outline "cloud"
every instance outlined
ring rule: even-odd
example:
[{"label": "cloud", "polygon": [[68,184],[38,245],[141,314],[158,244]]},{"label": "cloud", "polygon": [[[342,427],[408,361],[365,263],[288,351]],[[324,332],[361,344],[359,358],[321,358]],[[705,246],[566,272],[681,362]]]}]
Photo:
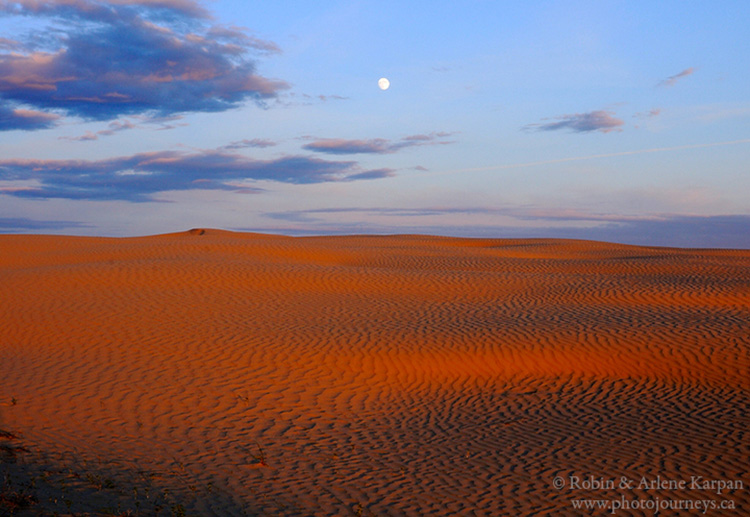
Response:
[{"label": "cloud", "polygon": [[283,100],[277,100],[276,102],[281,105],[286,107],[299,106],[309,106],[317,104],[324,103],[331,101],[340,101],[349,100],[349,97],[336,94],[321,94],[313,95],[306,93],[287,92],[284,96]]},{"label": "cloud", "polygon": [[[636,216],[589,213],[572,210],[536,210],[525,207],[429,207],[425,208],[359,207],[343,207],[269,213],[263,214],[272,219],[286,223],[286,227],[253,228],[245,230],[279,232],[291,235],[322,235],[359,233],[374,234],[420,234],[465,237],[498,238],[546,238],[583,239],[648,246],[750,249],[750,214],[701,216],[668,214]],[[457,214],[472,214],[488,216],[490,222],[483,224],[451,224]],[[498,216],[509,216],[520,220],[539,221],[536,226],[510,226],[506,224],[492,224]],[[324,219],[320,215],[363,214],[362,220],[343,221],[341,216]],[[368,219],[369,216],[392,216],[396,223],[384,224]],[[437,220],[424,220],[422,224],[415,224],[411,218],[449,216],[438,224]],[[596,221],[597,226],[581,227],[575,223]]]},{"label": "cloud", "polygon": [[398,141],[392,141],[380,138],[364,140],[354,140],[335,138],[321,138],[303,146],[304,149],[329,154],[392,154],[404,148],[427,145],[446,145],[454,142],[443,140],[453,134],[444,132],[433,132],[435,133],[413,135],[405,137]]},{"label": "cloud", "polygon": [[108,129],[104,130],[98,132],[98,135],[109,136],[117,132],[124,131],[124,130],[133,129],[138,126],[129,121],[125,120],[123,121],[113,121],[108,125]]},{"label": "cloud", "polygon": [[664,217],[616,222],[591,228],[540,228],[533,231],[533,235],[552,237],[587,239],[645,246],[664,246],[690,248],[717,248],[750,249],[750,215],[723,215],[703,216],[672,215]]},{"label": "cloud", "polygon": [[0,37],[0,49],[5,49],[14,50],[21,47],[21,44],[17,41],[6,38]]},{"label": "cloud", "polygon": [[353,161],[332,161],[300,156],[287,156],[271,160],[254,160],[241,155],[218,150],[191,153],[174,151],[151,152],[95,161],[81,160],[0,160],[0,180],[27,182],[27,186],[6,191],[6,195],[30,198],[56,198],[98,200],[152,201],[156,192],[199,189],[245,191],[249,188],[241,182],[247,180],[265,180],[296,184],[305,184],[338,181],[348,181],[383,178],[393,173],[387,169],[363,171]]},{"label": "cloud", "polygon": [[671,87],[675,85],[677,81],[685,77],[692,75],[695,71],[694,67],[690,67],[680,72],[661,81],[657,86]]},{"label": "cloud", "polygon": [[339,95],[323,95],[321,94],[316,97],[325,103],[329,100],[348,100],[348,97],[343,96]]},{"label": "cloud", "polygon": [[454,133],[444,132],[435,132],[428,134],[419,134],[407,136],[402,139],[402,141],[407,142],[430,143],[443,144],[452,143],[454,142],[437,141],[435,140],[446,138],[452,135]]},{"label": "cloud", "polygon": [[367,140],[353,140],[330,138],[322,138],[303,146],[303,148],[312,151],[333,154],[359,154],[363,153],[382,154],[392,153],[400,148],[385,139],[379,138]]},{"label": "cloud", "polygon": [[392,207],[346,207],[326,208],[266,213],[265,215],[272,218],[290,221],[315,221],[315,215],[360,213],[368,215],[387,216],[402,218],[452,216],[461,214],[466,215],[475,215],[495,217],[502,216],[525,221],[572,222],[629,223],[645,221],[665,220],[669,216],[639,215],[635,216],[610,213],[589,213],[581,210],[545,208],[541,209],[525,206],[485,207],[424,207],[414,208]]},{"label": "cloud", "polygon": [[505,209],[478,207],[435,207],[413,208],[389,207],[336,207],[334,208],[325,208],[276,212],[268,212],[263,215],[273,219],[297,222],[322,222],[323,220],[315,216],[331,214],[365,214],[369,216],[388,216],[404,218],[464,214],[506,215],[511,210]]},{"label": "cloud", "polygon": [[601,110],[591,112],[563,115],[555,118],[558,122],[553,122],[541,124],[531,124],[523,127],[524,130],[542,131],[551,131],[563,129],[569,129],[575,132],[587,132],[598,131],[604,133],[615,131],[621,131],[620,127],[624,125],[624,121],[613,116],[613,112]]},{"label": "cloud", "polygon": [[395,170],[387,168],[382,168],[384,169],[371,170],[363,172],[350,175],[345,178],[345,181],[351,181],[367,179],[379,179],[391,177],[395,176]]},{"label": "cloud", "polygon": [[23,109],[14,109],[4,105],[0,104],[0,131],[9,130],[24,130],[28,131],[35,130],[52,128],[60,117],[54,114],[31,110]]},{"label": "cloud", "polygon": [[442,172],[442,174],[450,174],[496,170],[505,170],[561,163],[625,156],[676,151],[683,150],[706,148],[750,143],[750,139],[741,139],[732,141],[718,142],[668,147],[655,148],[626,151],[561,158],[539,161],[497,165],[491,166],[457,169]]},{"label": "cloud", "polygon": [[662,111],[660,108],[655,108],[653,109],[652,109],[647,112],[639,112],[634,114],[633,116],[634,118],[643,119],[647,119],[654,118],[660,115]]},{"label": "cloud", "polygon": [[120,16],[123,9],[143,15],[156,20],[192,19],[207,20],[211,18],[210,13],[194,0],[41,0],[0,0],[0,12],[16,15],[58,16],[68,19],[82,19],[94,21],[109,21]]},{"label": "cloud", "polygon": [[184,123],[173,123],[182,119],[185,118],[181,115],[155,116],[149,116],[139,115],[135,117],[141,120],[145,124],[152,124],[159,125],[158,130],[166,130],[173,129],[177,127],[185,127],[190,124]]},{"label": "cloud", "polygon": [[[151,9],[177,13],[190,17],[201,18],[210,18],[210,14],[197,2],[192,0],[108,0],[108,3],[116,5],[148,7],[147,8]],[[35,5],[37,2],[33,0],[27,0],[19,3]],[[80,2],[80,0],[68,0],[59,3],[69,3]]]},{"label": "cloud", "polygon": [[76,141],[93,141],[98,140],[98,133],[95,133],[88,131],[85,134],[73,137],[63,136],[58,138],[59,140]]},{"label": "cloud", "polygon": [[98,131],[97,133],[87,132],[83,135],[75,137],[59,137],[60,140],[79,141],[90,141],[97,140],[99,136],[110,136],[118,132],[139,127],[138,125],[126,120],[121,121],[114,121],[109,124],[107,129]]},{"label": "cloud", "polygon": [[222,149],[231,150],[241,149],[246,148],[265,148],[275,146],[277,145],[276,142],[266,139],[245,139],[238,141],[233,142],[227,145],[222,147]]},{"label": "cloud", "polygon": [[33,230],[57,230],[69,228],[85,228],[90,227],[90,225],[78,222],[58,220],[36,220],[28,218],[0,218],[0,233],[9,233]]},{"label": "cloud", "polygon": [[167,116],[187,112],[212,112],[230,109],[247,100],[263,103],[288,87],[285,82],[258,75],[254,55],[279,52],[277,45],[246,35],[242,29],[208,24],[209,15],[198,3],[188,0],[63,0],[41,2],[37,0],[8,1],[0,0],[0,14],[40,18],[51,22],[53,28],[38,29],[21,49],[0,53],[0,100],[49,112],[59,112],[92,120],[110,120],[123,115],[145,114]]}]

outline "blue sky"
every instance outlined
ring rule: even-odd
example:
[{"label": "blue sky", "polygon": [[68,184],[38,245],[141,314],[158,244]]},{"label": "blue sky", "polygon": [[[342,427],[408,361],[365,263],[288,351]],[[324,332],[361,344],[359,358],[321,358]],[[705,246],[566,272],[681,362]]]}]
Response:
[{"label": "blue sky", "polygon": [[[171,232],[198,226],[289,234],[420,233],[463,236],[584,238],[637,244],[750,248],[750,39],[748,2],[607,2],[374,2],[269,2],[166,0],[27,0],[15,2],[0,0],[0,232],[124,236]],[[376,86],[381,76],[392,81],[386,92]]]}]

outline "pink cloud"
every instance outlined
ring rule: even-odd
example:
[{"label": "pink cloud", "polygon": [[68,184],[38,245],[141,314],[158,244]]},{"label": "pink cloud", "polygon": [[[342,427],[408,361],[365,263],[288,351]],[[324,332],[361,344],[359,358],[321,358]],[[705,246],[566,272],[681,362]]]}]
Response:
[{"label": "pink cloud", "polygon": [[554,117],[559,121],[541,124],[531,124],[524,127],[525,130],[546,131],[551,131],[563,129],[569,129],[575,132],[590,132],[595,131],[606,133],[616,131],[621,131],[625,121],[615,117],[613,112],[601,110],[591,111],[593,112],[570,114]]},{"label": "pink cloud", "polygon": [[675,85],[677,81],[685,77],[692,75],[695,71],[694,67],[690,67],[678,73],[663,80],[659,83],[659,87],[660,86],[670,87]]}]

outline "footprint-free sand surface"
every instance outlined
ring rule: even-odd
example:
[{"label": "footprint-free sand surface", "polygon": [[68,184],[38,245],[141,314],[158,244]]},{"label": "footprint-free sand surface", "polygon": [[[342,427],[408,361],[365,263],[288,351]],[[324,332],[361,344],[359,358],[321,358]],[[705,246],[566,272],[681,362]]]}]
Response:
[{"label": "footprint-free sand surface", "polygon": [[[615,515],[654,515],[653,504],[714,504],[705,515],[750,515],[750,251],[653,248],[554,239],[484,240],[412,236],[285,237],[207,230],[123,239],[16,235],[0,236],[0,462],[6,513],[12,496],[33,493],[37,501],[18,515],[60,514],[340,516],[351,515],[609,515],[610,509],[575,509],[576,500],[593,499],[630,504]],[[703,510],[670,510],[663,506],[659,515],[701,515]]]}]

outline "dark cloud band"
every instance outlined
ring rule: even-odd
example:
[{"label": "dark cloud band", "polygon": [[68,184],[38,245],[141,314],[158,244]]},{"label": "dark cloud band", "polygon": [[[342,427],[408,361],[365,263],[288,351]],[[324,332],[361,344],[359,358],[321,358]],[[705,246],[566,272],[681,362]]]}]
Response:
[{"label": "dark cloud band", "polygon": [[386,169],[363,171],[353,161],[328,161],[312,157],[288,156],[272,160],[254,160],[241,155],[222,151],[206,151],[198,153],[163,151],[97,161],[75,160],[0,160],[0,179],[28,183],[29,187],[8,189],[5,193],[13,196],[32,198],[56,198],[98,200],[123,200],[139,202],[154,200],[153,195],[159,192],[174,190],[220,190],[245,191],[247,186],[237,186],[237,182],[248,180],[265,180],[296,184],[306,184],[337,181],[348,181],[383,178],[392,175],[393,171]]},{"label": "dark cloud band", "polygon": [[[316,234],[383,233],[407,233],[450,236],[496,238],[554,238],[583,239],[651,246],[660,246],[750,249],[750,215],[743,214],[708,216],[694,216],[669,214],[633,217],[614,214],[601,214],[573,211],[535,210],[525,207],[490,208],[484,207],[425,208],[361,207],[343,207],[266,213],[267,218],[287,223],[284,233],[293,235]],[[471,214],[491,216],[506,216],[521,220],[536,221],[536,225],[520,227],[488,224],[474,225],[444,223],[439,225],[427,218],[419,223],[412,219],[452,216],[456,214]],[[389,216],[401,221],[397,226],[380,224],[364,218],[356,218],[355,214]],[[350,214],[355,216],[350,222],[344,224],[338,214]],[[577,225],[583,221],[599,223],[595,226],[583,228]],[[264,230],[279,231],[272,227]]]}]

